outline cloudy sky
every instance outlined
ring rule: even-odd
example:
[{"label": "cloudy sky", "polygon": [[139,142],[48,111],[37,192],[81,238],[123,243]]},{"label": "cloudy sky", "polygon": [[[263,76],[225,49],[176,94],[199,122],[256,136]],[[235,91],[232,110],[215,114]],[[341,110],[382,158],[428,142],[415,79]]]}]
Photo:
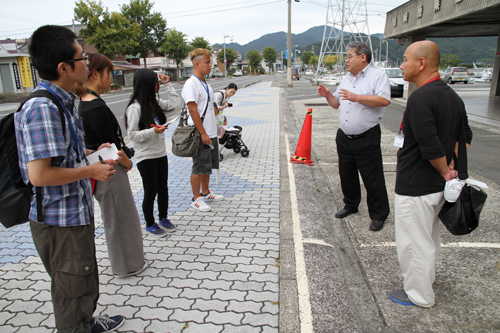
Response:
[{"label": "cloudy sky", "polygon": [[[287,0],[248,0],[244,1],[236,0],[157,0],[153,6],[153,10],[161,13],[167,21],[167,27],[176,29],[188,35],[188,40],[198,36],[203,36],[212,43],[223,43],[223,35],[232,35],[234,42],[245,44],[265,34],[282,31],[287,31]],[[0,0],[0,39],[29,37],[36,28],[46,24],[67,25],[72,24],[74,6],[75,2],[66,0]],[[314,26],[325,24],[328,0],[302,0],[298,2],[292,1],[292,33],[301,33]],[[384,33],[385,13],[406,2],[405,0],[366,0],[370,33]],[[119,5],[126,3],[130,0],[101,0],[104,6],[111,11],[120,11]],[[343,0],[331,0],[335,4]],[[356,0],[345,0],[354,3]],[[226,38],[226,42],[230,42],[230,38]]]}]

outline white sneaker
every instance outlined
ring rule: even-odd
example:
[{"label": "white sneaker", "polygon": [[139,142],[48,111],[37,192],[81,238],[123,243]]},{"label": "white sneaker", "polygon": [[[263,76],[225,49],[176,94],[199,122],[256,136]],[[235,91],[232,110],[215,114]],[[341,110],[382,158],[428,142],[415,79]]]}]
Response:
[{"label": "white sneaker", "polygon": [[205,200],[220,201],[224,199],[224,196],[222,195],[217,195],[211,191],[209,189],[209,193],[206,195],[201,195],[200,197],[204,199]]},{"label": "white sneaker", "polygon": [[191,207],[192,207],[199,211],[206,212],[211,211],[211,207],[207,204],[205,202],[203,198],[203,197],[200,196],[198,199],[191,202]]}]

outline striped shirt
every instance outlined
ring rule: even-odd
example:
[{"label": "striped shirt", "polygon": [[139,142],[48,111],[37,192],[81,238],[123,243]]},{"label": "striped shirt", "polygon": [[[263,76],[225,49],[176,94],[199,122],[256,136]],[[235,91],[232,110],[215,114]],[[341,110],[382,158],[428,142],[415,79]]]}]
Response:
[{"label": "striped shirt", "polygon": [[[72,93],[68,93],[58,86],[46,80],[39,81],[51,88],[63,103],[67,110],[65,118],[66,124],[64,138],[63,135],[60,114],[57,107],[51,100],[41,97],[31,99],[25,103],[21,111],[15,114],[16,139],[18,148],[19,164],[22,176],[25,183],[29,181],[27,163],[38,159],[51,158],[51,165],[55,167],[68,168],[78,167],[77,154],[78,150],[83,166],[87,165],[83,126],[74,104],[76,96]],[[86,225],[90,224],[94,209],[90,178],[59,186],[46,186],[42,187],[43,223],[54,226],[66,227]],[[37,222],[37,210],[36,195],[32,196],[29,218]],[[70,121],[76,136],[77,149],[73,141],[68,121]],[[39,86],[36,90],[45,89]]]},{"label": "striped shirt", "polygon": [[375,68],[368,64],[355,78],[352,73],[348,73],[339,85],[334,94],[340,104],[339,109],[339,128],[347,135],[358,135],[363,133],[377,125],[385,113],[385,107],[372,107],[356,102],[352,102],[348,100],[342,100],[339,95],[340,89],[344,89],[359,95],[378,95],[390,101],[391,97],[390,86],[388,77],[385,71]]}]

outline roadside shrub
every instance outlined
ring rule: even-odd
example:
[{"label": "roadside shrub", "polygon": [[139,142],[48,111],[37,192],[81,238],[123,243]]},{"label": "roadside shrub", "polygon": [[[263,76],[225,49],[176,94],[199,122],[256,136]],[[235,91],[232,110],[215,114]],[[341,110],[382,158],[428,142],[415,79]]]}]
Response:
[{"label": "roadside shrub", "polygon": [[113,81],[112,86],[111,84],[111,89],[114,90],[116,90],[121,89],[122,85],[117,81]]}]

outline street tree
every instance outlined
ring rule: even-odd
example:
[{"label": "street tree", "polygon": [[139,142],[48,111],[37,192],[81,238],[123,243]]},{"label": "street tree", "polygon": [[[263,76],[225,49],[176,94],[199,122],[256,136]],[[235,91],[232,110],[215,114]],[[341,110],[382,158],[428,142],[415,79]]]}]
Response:
[{"label": "street tree", "polygon": [[134,55],[139,54],[144,60],[144,67],[146,67],[146,59],[148,52],[155,52],[164,44],[167,21],[163,18],[161,13],[151,11],[154,4],[147,0],[130,0],[130,3],[120,6],[122,13],[133,22],[139,24],[140,28],[140,34],[137,39],[138,45],[128,48],[128,53]]},{"label": "street tree", "polygon": [[[227,67],[231,68],[230,67],[235,61],[238,57],[238,55],[236,51],[231,48],[226,48],[225,51],[227,63]],[[224,63],[224,52],[222,48],[218,53],[217,55],[217,59],[218,63]]]},{"label": "street tree", "polygon": [[123,14],[114,12],[109,12],[107,8],[104,8],[101,1],[87,0],[80,0],[75,3],[74,14],[74,18],[86,27],[79,30],[79,32],[84,39],[86,43],[91,44],[96,48],[98,52],[105,55],[111,59],[115,58],[118,54],[124,54],[128,49],[138,46],[137,39],[140,33],[140,26],[136,23],[129,20]]},{"label": "street tree", "polygon": [[307,65],[311,65],[310,61],[312,56],[314,56],[314,53],[310,51],[305,51],[304,53],[303,51],[301,58],[304,64],[305,63]]},{"label": "street tree", "polygon": [[270,46],[271,47],[265,47],[262,52],[264,61],[265,61],[269,69],[269,71],[270,73],[272,69],[272,65],[276,62],[278,55],[274,47]]},{"label": "street tree", "polygon": [[174,28],[167,29],[166,37],[164,43],[161,47],[161,51],[165,53],[168,58],[172,59],[176,62],[177,72],[177,80],[180,81],[180,69],[182,62],[189,54],[192,49],[188,44],[186,37],[187,35],[179,31]]},{"label": "street tree", "polygon": [[212,47],[209,45],[209,41],[207,40],[203,37],[196,37],[191,41],[191,45],[192,49],[201,48],[208,49],[206,50],[212,51]]},{"label": "street tree", "polygon": [[260,65],[261,60],[263,59],[259,51],[255,49],[253,49],[248,51],[247,50],[246,57],[249,61],[249,64],[252,70],[253,70],[255,74],[257,70]]}]

